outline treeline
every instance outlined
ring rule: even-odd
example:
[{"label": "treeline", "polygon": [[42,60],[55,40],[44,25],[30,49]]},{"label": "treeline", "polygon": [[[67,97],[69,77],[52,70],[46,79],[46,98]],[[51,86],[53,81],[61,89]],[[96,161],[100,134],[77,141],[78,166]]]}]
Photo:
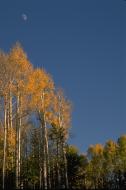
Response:
[{"label": "treeline", "polygon": [[44,69],[34,68],[28,59],[26,54],[20,44],[16,42],[16,45],[7,53],[0,51],[0,189],[7,189],[11,188],[22,189],[42,189],[69,188],[67,172],[66,147],[66,143],[69,135],[69,131],[71,120],[71,103],[66,98],[62,90],[56,88],[52,78]]},{"label": "treeline", "polygon": [[87,153],[83,154],[79,154],[79,152],[77,148],[73,146],[69,146],[67,149],[68,172],[69,189],[122,189],[126,189],[126,135],[122,135],[124,136],[119,137],[116,143],[112,140],[108,140],[105,144],[104,146],[101,144],[92,145],[88,148]]}]

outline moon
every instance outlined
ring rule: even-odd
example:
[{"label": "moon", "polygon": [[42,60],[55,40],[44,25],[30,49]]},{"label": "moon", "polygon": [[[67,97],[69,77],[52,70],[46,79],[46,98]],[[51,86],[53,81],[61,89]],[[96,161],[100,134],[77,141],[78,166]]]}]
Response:
[{"label": "moon", "polygon": [[23,13],[22,15],[22,19],[25,21],[27,21],[28,18],[26,14]]}]

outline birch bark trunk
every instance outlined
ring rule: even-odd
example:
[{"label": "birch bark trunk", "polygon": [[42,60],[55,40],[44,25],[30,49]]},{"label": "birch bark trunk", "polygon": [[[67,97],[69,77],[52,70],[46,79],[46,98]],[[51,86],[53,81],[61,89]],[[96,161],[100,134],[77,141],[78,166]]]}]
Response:
[{"label": "birch bark trunk", "polygon": [[16,128],[17,126],[16,130],[17,128],[16,133],[16,189],[19,189],[20,187],[20,171],[21,155],[21,137],[20,139],[21,135],[21,98],[19,93],[19,89],[17,87],[17,124]]},{"label": "birch bark trunk", "polygon": [[3,159],[3,189],[5,189],[5,180],[6,166],[6,153],[7,139],[7,98],[5,94],[4,105],[4,144]]},{"label": "birch bark trunk", "polygon": [[46,153],[47,155],[46,150],[46,136],[45,132],[46,134],[45,130],[45,126],[44,113],[43,115],[43,119],[42,117],[43,121],[42,123],[44,124],[42,124],[43,132],[43,173],[44,177],[43,175],[44,179],[44,189],[47,189],[47,157]]},{"label": "birch bark trunk", "polygon": [[64,168],[65,182],[65,188],[68,189],[69,189],[68,177],[67,170],[67,163],[66,154],[65,145],[63,141],[62,145],[63,157],[64,164]]},{"label": "birch bark trunk", "polygon": [[[12,98],[12,94],[10,90],[9,95],[9,121],[10,131],[11,135],[10,133],[11,139],[12,141],[12,130],[13,126],[12,115],[13,114],[12,107],[13,107],[12,104],[13,99]],[[14,151],[12,148],[12,154],[11,152],[12,156],[11,164],[12,170],[14,167]]]}]

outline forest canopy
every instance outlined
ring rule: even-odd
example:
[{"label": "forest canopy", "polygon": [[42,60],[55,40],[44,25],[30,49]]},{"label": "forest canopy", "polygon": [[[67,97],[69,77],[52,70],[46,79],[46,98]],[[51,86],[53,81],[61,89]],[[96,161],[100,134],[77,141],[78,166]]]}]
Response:
[{"label": "forest canopy", "polygon": [[16,43],[7,54],[6,52],[0,50],[0,189],[9,189],[10,187],[14,189],[94,189],[126,189],[126,135],[122,135],[115,143],[113,140],[108,140],[105,145],[99,144],[89,146],[89,147],[86,153],[80,153],[77,147],[68,144],[69,132],[71,125],[71,116],[72,106],[70,101],[66,97],[62,89],[56,88],[56,86],[51,75],[41,68],[34,68],[20,44]]},{"label": "forest canopy", "polygon": [[[40,188],[46,189],[55,186],[61,186],[61,173],[64,173],[62,177],[66,188],[68,187],[68,183],[66,163],[66,159],[65,148],[71,124],[71,105],[70,101],[66,99],[62,89],[57,89],[51,76],[44,69],[38,68],[34,68],[20,44],[16,43],[9,53],[0,52],[0,124],[0,168],[1,174],[0,179],[2,188],[5,189],[9,184],[17,189],[36,186]],[[58,177],[53,181],[54,176]],[[62,161],[62,170],[60,167]]]}]

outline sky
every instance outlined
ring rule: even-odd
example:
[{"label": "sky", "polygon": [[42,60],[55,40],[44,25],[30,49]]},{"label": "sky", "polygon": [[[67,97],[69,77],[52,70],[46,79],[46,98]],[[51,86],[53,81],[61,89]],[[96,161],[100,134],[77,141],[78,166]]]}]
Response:
[{"label": "sky", "polygon": [[73,102],[72,125],[70,132],[70,136],[69,143],[77,146],[83,152],[85,152],[91,144],[101,143],[103,144],[109,139],[117,140],[119,136],[126,133],[126,49],[126,1],[122,0],[66,0],[62,1],[56,0],[51,1],[33,0],[0,0],[0,48],[8,52],[17,40],[21,43],[30,60],[35,67],[43,67],[52,75],[57,87],[61,87],[64,89],[66,96]]}]

